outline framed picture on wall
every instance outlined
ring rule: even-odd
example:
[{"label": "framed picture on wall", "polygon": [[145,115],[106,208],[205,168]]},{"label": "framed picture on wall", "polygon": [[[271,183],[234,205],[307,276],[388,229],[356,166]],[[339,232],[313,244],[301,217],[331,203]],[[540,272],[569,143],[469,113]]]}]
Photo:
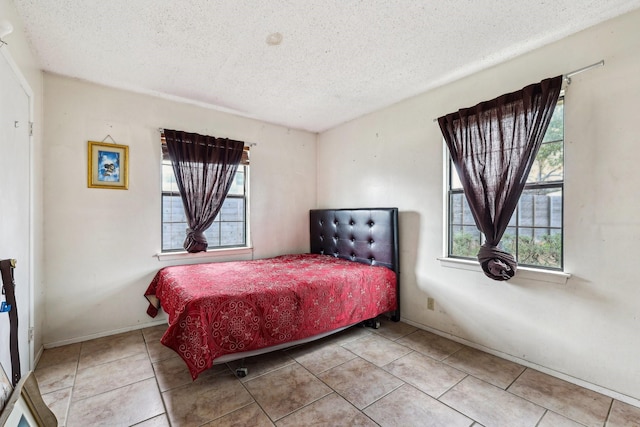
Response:
[{"label": "framed picture on wall", "polygon": [[37,381],[33,372],[28,372],[20,381],[16,386],[0,415],[0,426],[13,427],[54,427],[58,425],[56,417],[51,410],[47,407],[42,398]]},{"label": "framed picture on wall", "polygon": [[88,188],[128,189],[128,146],[124,145],[106,143],[100,142],[88,141]]}]

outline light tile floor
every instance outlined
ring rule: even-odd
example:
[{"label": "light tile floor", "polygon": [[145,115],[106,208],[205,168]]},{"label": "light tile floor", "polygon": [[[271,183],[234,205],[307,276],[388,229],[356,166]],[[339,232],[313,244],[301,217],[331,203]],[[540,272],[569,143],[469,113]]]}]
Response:
[{"label": "light tile floor", "polygon": [[165,327],[160,326],[47,350],[43,354],[35,372],[45,401],[55,413],[61,426],[140,426],[149,427],[172,426],[414,426],[535,427],[594,426],[603,427],[640,426],[640,409],[536,371],[462,345],[403,323],[384,321],[378,330],[356,327],[313,343],[244,360],[250,375],[240,379],[233,374],[240,361],[215,366],[192,381],[184,363],[174,352],[158,343]]}]

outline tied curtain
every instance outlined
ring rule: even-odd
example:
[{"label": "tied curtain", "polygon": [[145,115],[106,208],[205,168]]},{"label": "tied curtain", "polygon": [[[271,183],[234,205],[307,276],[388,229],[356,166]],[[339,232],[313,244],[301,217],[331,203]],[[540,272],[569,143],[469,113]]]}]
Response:
[{"label": "tied curtain", "polygon": [[486,275],[495,280],[508,280],[515,274],[517,266],[514,256],[502,250],[498,246],[519,200],[529,173],[552,117],[562,87],[562,75],[527,86],[522,89],[439,118],[438,122],[460,180],[476,224],[486,238],[478,254],[478,259]]},{"label": "tied curtain", "polygon": [[208,243],[204,233],[212,224],[222,205],[231,186],[243,154],[244,142],[172,130],[164,130],[168,153],[172,163],[176,181],[183,203],[188,226],[184,247],[186,251],[192,253],[206,251]]}]

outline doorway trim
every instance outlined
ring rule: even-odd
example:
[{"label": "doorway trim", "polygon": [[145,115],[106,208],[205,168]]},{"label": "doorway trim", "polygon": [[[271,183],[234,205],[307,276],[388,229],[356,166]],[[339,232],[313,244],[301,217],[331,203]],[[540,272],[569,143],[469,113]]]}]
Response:
[{"label": "doorway trim", "polygon": [[34,95],[33,90],[12,56],[7,45],[0,45],[0,52],[7,62],[28,97],[29,113],[29,139],[28,146],[29,168],[29,186],[28,209],[29,219],[28,223],[29,235],[29,256],[28,280],[29,282],[29,316],[28,321],[29,365],[25,371],[33,370],[35,362],[35,316],[34,251],[34,197],[35,191],[33,142],[34,110]]}]

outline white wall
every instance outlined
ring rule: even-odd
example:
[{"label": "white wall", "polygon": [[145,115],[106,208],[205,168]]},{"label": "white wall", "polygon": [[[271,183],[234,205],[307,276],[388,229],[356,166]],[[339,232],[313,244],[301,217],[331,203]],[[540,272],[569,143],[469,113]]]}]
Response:
[{"label": "white wall", "polygon": [[[45,345],[56,345],[146,325],[153,321],[145,312],[147,305],[143,294],[157,269],[177,261],[159,261],[154,255],[160,251],[161,239],[160,135],[157,128],[177,129],[258,143],[251,151],[250,188],[250,219],[255,258],[308,250],[308,211],[316,205],[316,134],[292,130],[199,107],[113,89],[45,73],[45,148],[44,152],[45,268],[47,287],[46,321],[44,331]],[[129,145],[129,190],[87,189],[87,140],[102,141],[108,134],[117,144]]]},{"label": "white wall", "polygon": [[[353,121],[321,134],[318,140],[318,206],[396,206],[400,208],[402,283],[402,317],[409,322],[448,334],[498,354],[515,359],[555,374],[607,389],[621,396],[640,400],[640,286],[635,272],[640,246],[640,166],[640,133],[638,127],[640,92],[640,11],[636,11],[482,72]],[[518,278],[506,283],[491,281],[479,272],[444,267],[436,258],[443,256],[443,142],[435,118],[538,81],[592,64],[604,58],[606,66],[575,76],[565,96],[565,267],[573,275],[565,285]],[[435,297],[436,311],[426,310],[427,297]]]},{"label": "white wall", "polygon": [[[1,48],[8,50],[10,56],[17,66],[33,92],[33,107],[34,121],[33,136],[31,142],[32,169],[31,176],[32,194],[30,194],[33,219],[31,226],[33,238],[31,249],[33,253],[32,272],[31,278],[33,287],[34,311],[34,346],[36,354],[41,350],[43,341],[41,332],[44,319],[45,292],[42,266],[43,262],[43,249],[42,234],[43,226],[42,203],[42,139],[42,130],[43,116],[42,112],[43,92],[43,77],[37,60],[31,51],[24,31],[22,22],[19,18],[11,0],[0,0],[0,19],[6,19],[13,25],[14,31],[3,39],[9,44]],[[29,264],[21,263],[18,268]],[[20,286],[28,286],[26,282]],[[29,321],[21,318],[21,322]],[[5,367],[5,371],[11,371]]]}]

